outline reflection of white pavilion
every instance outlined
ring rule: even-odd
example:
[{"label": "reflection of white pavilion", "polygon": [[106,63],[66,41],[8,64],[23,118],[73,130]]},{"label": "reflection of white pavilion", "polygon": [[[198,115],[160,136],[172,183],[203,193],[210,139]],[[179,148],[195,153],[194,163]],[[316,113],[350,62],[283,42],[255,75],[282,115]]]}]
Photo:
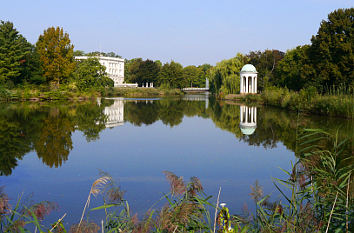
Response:
[{"label": "reflection of white pavilion", "polygon": [[253,134],[257,126],[257,109],[256,107],[240,106],[240,128],[243,134],[245,135],[249,135]]},{"label": "reflection of white pavilion", "polygon": [[115,97],[114,102],[111,106],[105,107],[104,111],[104,115],[106,115],[107,116],[106,127],[113,127],[120,126],[124,124],[124,103],[123,98],[116,98]]}]

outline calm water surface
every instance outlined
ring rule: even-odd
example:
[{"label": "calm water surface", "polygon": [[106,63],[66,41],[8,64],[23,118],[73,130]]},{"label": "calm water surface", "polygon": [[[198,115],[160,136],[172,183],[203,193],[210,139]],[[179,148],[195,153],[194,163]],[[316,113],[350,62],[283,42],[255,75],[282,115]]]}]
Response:
[{"label": "calm water surface", "polygon": [[[67,212],[66,225],[78,222],[92,182],[99,177],[100,170],[109,173],[125,192],[125,196],[133,210],[141,215],[153,205],[163,194],[169,192],[169,185],[164,176],[163,171],[168,170],[187,180],[193,176],[199,177],[207,194],[215,196],[222,186],[221,201],[226,202],[232,212],[239,213],[245,204],[252,210],[255,206],[249,195],[251,186],[257,179],[263,187],[265,194],[271,194],[275,199],[280,197],[272,182],[273,177],[286,178],[280,167],[287,170],[291,169],[291,161],[295,162],[296,132],[302,128],[320,128],[333,132],[340,127],[346,136],[352,137],[353,123],[347,120],[322,117],[309,117],[263,107],[247,107],[225,102],[214,101],[202,95],[189,95],[181,99],[103,99],[96,102],[76,103],[16,103],[0,105],[0,186],[5,186],[5,191],[14,203],[20,193],[24,194],[24,202],[28,203],[46,200],[56,202],[60,208],[50,215],[48,221],[55,221]],[[91,208],[102,204],[102,197],[98,196],[91,203]],[[89,215],[93,219],[101,218],[101,212]],[[164,205],[162,201],[158,206]]]}]

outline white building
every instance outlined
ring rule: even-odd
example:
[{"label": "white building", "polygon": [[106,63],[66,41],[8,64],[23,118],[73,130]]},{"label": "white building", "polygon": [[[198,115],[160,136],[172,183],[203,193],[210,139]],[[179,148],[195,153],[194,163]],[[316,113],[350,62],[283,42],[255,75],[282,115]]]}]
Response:
[{"label": "white building", "polygon": [[[99,59],[100,64],[106,67],[106,74],[107,72],[109,78],[111,78],[114,82],[114,87],[118,86],[123,85],[124,81],[124,59],[120,58],[112,57],[96,56],[92,56]],[[90,58],[90,56],[76,56],[75,59],[80,60],[84,60]]]},{"label": "white building", "polygon": [[243,94],[253,93],[257,93],[257,73],[256,69],[253,65],[249,64],[247,64],[243,66],[240,72],[240,93]]}]

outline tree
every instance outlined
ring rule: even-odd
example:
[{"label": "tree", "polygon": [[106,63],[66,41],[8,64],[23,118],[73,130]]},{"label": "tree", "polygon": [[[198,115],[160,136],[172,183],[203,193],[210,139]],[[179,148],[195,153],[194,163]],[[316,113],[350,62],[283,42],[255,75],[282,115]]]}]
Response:
[{"label": "tree", "polygon": [[73,52],[73,56],[84,56],[85,54],[85,52],[81,50],[76,50]]},{"label": "tree", "polygon": [[0,83],[4,84],[5,83],[10,80],[14,83],[17,83],[21,81],[20,78],[23,71],[24,65],[26,62],[26,57],[30,52],[31,48],[31,44],[15,29],[13,23],[9,22],[0,21]]},{"label": "tree", "polygon": [[183,78],[184,82],[186,85],[185,87],[191,86],[197,87],[201,87],[205,81],[205,80],[203,76],[203,71],[195,66],[188,66],[183,69]]},{"label": "tree", "polygon": [[328,15],[328,21],[322,21],[320,27],[316,36],[313,36],[311,40],[312,44],[309,50],[309,55],[317,74],[317,78],[322,82],[320,84],[324,86],[341,85],[341,84],[346,86],[350,85],[354,86],[354,8],[348,9],[338,9]]},{"label": "tree", "polygon": [[211,91],[216,93],[231,94],[235,94],[239,92],[240,82],[240,78],[239,73],[244,64],[248,63],[248,58],[242,54],[238,53],[236,57],[226,60],[219,62],[216,66],[211,69],[210,80],[210,85]]},{"label": "tree", "polygon": [[183,66],[180,64],[173,61],[170,62],[172,63],[166,63],[162,66],[161,71],[160,71],[158,80],[159,84],[167,87],[178,88],[183,88],[185,85],[182,74],[183,74]]},{"label": "tree", "polygon": [[83,60],[77,61],[77,65],[75,70],[73,74],[74,78],[74,81],[79,90],[84,90],[97,87],[104,87],[109,86],[113,88],[114,84],[113,80],[108,77],[106,72],[104,71],[106,70],[105,66],[101,65],[98,59],[93,57]]},{"label": "tree", "polygon": [[284,58],[284,52],[277,50],[265,50],[264,52],[258,51],[252,51],[247,55],[246,55],[249,59],[249,63],[255,66],[257,70],[258,74],[258,76],[257,85],[259,90],[263,90],[268,84],[269,82],[274,84],[278,81],[277,80],[274,76],[274,72],[277,67],[279,62]]},{"label": "tree", "polygon": [[279,62],[275,70],[273,84],[278,85],[276,86],[286,87],[292,90],[299,91],[299,90],[312,84],[316,81],[314,78],[314,74],[315,72],[308,57],[308,53],[309,45],[305,45],[303,46],[299,46],[294,49],[287,51],[284,58]]},{"label": "tree", "polygon": [[138,85],[141,85],[148,82],[150,83],[152,82],[156,82],[158,76],[160,71],[160,66],[158,63],[148,59],[144,61],[142,58],[137,58],[129,60],[125,64],[125,78],[126,82],[138,83]]},{"label": "tree", "polygon": [[40,58],[41,65],[44,75],[51,84],[56,87],[59,87],[59,84],[65,81],[73,72],[75,67],[75,63],[73,57],[73,50],[74,46],[71,45],[68,33],[64,33],[63,29],[58,27],[51,27],[44,31],[43,35],[40,35],[36,45]]}]

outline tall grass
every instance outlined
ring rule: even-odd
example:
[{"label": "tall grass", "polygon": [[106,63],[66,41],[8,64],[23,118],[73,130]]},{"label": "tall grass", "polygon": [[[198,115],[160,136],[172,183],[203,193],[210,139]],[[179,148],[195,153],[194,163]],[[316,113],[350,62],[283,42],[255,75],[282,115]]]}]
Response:
[{"label": "tall grass", "polygon": [[306,112],[315,114],[349,118],[354,118],[354,95],[353,91],[341,89],[334,89],[326,94],[318,94],[316,88],[311,88],[303,89],[298,92],[290,91],[285,88],[270,87],[259,95],[247,95],[243,97],[243,100],[247,102],[259,102],[268,105],[302,112]]}]

